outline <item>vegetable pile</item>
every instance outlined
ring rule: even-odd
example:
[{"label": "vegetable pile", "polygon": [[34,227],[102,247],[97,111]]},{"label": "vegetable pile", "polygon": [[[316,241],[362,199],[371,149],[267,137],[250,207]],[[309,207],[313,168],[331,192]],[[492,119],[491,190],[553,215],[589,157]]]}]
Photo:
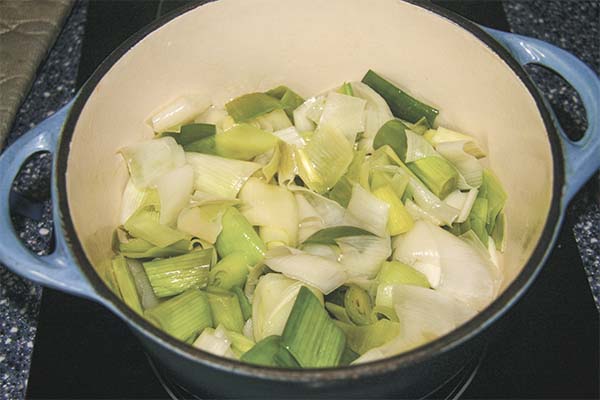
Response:
[{"label": "vegetable pile", "polygon": [[283,85],[264,93],[250,93],[234,99],[221,108],[192,96],[177,98],[149,119],[156,138],[120,149],[131,176],[124,190],[114,258],[106,280],[127,305],[163,331],[206,352],[264,366],[290,368],[333,367],[371,361],[404,352],[436,338],[464,323],[494,299],[502,277],[497,254],[503,250],[506,195],[497,177],[478,160],[486,155],[473,137],[433,124],[439,110],[420,102],[371,70],[361,79],[306,100]]}]

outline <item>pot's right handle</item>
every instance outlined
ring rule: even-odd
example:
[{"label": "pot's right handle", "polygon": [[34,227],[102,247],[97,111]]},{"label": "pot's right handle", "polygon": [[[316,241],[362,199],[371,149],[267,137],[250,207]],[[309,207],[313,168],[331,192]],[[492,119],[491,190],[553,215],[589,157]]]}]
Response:
[{"label": "pot's right handle", "polygon": [[[46,256],[38,256],[29,251],[20,241],[11,221],[9,202],[9,197],[14,179],[25,161],[33,154],[44,151],[55,153],[57,141],[65,119],[71,106],[71,102],[21,137],[0,155],[0,261],[11,270],[21,276],[39,284],[83,297],[98,299],[97,295],[81,271],[71,259],[68,254],[60,229],[55,229],[56,245],[53,253]],[[58,223],[56,214],[54,224]],[[55,203],[52,208],[57,209]]]},{"label": "pot's right handle", "polygon": [[554,71],[565,79],[578,93],[582,100],[586,111],[588,127],[581,140],[577,141],[570,140],[561,127],[554,114],[555,124],[560,134],[565,160],[565,186],[563,190],[563,209],[577,192],[600,167],[600,79],[586,64],[568,52],[557,47],[540,40],[487,28],[483,28],[505,47],[521,65],[532,64],[538,64]]}]

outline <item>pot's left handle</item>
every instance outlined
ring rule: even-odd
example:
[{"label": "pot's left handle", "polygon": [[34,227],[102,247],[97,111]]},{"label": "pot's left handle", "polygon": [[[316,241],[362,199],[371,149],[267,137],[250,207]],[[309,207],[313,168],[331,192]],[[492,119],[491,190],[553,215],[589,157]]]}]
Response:
[{"label": "pot's left handle", "polygon": [[580,60],[568,52],[543,41],[515,34],[500,31],[488,28],[483,28],[505,47],[521,65],[532,64],[538,64],[552,70],[562,76],[577,91],[581,98],[586,111],[588,126],[582,138],[578,141],[571,141],[563,130],[554,115],[555,123],[561,139],[565,161],[565,186],[563,190],[562,206],[564,209],[573,197],[586,182],[600,167],[600,80],[594,72]]},{"label": "pot's left handle", "polygon": [[60,230],[55,229],[57,238],[55,251],[51,254],[46,256],[38,256],[29,251],[20,241],[11,221],[9,198],[13,182],[22,165],[32,155],[39,152],[46,152],[55,153],[58,139],[65,119],[71,107],[72,101],[50,117],[42,122],[11,145],[0,156],[0,262],[15,273],[27,279],[45,286],[83,297],[96,298],[96,293],[74,262],[70,258],[60,237]]}]

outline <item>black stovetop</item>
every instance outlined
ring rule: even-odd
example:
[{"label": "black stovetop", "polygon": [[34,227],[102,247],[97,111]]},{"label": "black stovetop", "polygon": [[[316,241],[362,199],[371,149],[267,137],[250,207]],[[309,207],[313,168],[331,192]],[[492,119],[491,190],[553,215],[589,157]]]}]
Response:
[{"label": "black stovetop", "polygon": [[[488,349],[477,373],[462,397],[469,398],[599,398],[599,318],[572,234],[571,223],[567,221],[560,234],[557,244],[541,274],[528,292],[499,323],[504,327]],[[89,301],[44,288],[27,394],[27,398],[169,398],[150,365],[142,348],[123,322],[101,306]],[[182,5],[184,1],[90,1],[78,81],[80,86],[105,57],[127,37],[162,14]],[[442,5],[484,25],[509,30],[501,3],[488,1],[443,1]]]}]

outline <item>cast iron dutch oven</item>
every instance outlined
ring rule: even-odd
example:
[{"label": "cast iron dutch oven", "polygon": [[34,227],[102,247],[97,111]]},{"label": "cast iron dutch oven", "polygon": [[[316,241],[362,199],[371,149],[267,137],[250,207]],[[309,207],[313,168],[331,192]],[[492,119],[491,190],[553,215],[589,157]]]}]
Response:
[{"label": "cast iron dutch oven", "polygon": [[[125,321],[155,360],[191,392],[240,397],[332,395],[336,397],[389,395],[394,392],[408,398],[426,395],[449,379],[478,352],[491,326],[520,297],[537,275],[552,247],[569,200],[600,165],[599,79],[588,67],[568,53],[538,40],[483,28],[435,6],[394,0],[222,0],[185,9],[166,17],[131,38],[106,59],[71,103],[15,142],[0,158],[0,260],[11,270],[35,282],[99,302]],[[499,297],[477,316],[449,334],[405,354],[362,365],[332,369],[298,370],[268,369],[217,357],[175,340],[140,318],[106,287],[103,278],[111,256],[111,238],[118,219],[121,194],[127,179],[127,170],[116,150],[153,135],[145,122],[154,109],[180,95],[189,93],[204,94],[218,104],[245,92],[262,91],[284,83],[303,95],[315,94],[342,81],[359,80],[370,67],[441,109],[439,123],[475,135],[488,150],[488,160],[507,190],[508,239],[504,259],[505,284]],[[57,250],[46,258],[33,255],[20,242],[11,223],[8,198],[12,182],[24,160],[37,151],[53,152],[52,192]],[[539,64],[558,72],[577,90],[587,111],[588,127],[584,137],[577,143],[569,141],[522,67],[530,63]]]}]

